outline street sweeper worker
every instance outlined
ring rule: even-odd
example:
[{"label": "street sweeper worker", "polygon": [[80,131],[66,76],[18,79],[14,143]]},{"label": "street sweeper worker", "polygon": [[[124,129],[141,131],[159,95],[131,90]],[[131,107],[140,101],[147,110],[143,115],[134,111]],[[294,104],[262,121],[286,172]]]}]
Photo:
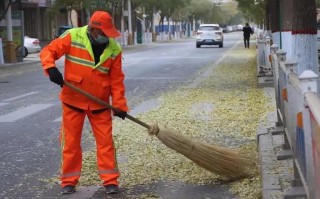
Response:
[{"label": "street sweeper worker", "polygon": [[[95,11],[91,17],[88,25],[82,27],[69,29],[58,38],[54,40],[41,51],[40,56],[41,61],[44,71],[49,77],[51,81],[62,87],[60,98],[62,102],[62,123],[60,133],[60,140],[62,152],[61,157],[62,161],[60,179],[61,180],[62,194],[68,194],[73,193],[80,177],[82,164],[81,137],[85,116],[88,117],[96,141],[98,172],[100,177],[106,190],[107,194],[119,193],[118,184],[119,170],[118,172],[112,133],[112,114],[125,120],[128,108],[125,96],[124,75],[121,62],[122,52],[121,48],[114,38],[120,36],[120,34],[113,25],[112,19],[108,12],[100,11]],[[112,106],[117,109],[112,111],[63,85],[64,81],[68,82],[108,103],[112,102]],[[59,70],[54,63],[58,59],[65,54],[64,76]]]}]

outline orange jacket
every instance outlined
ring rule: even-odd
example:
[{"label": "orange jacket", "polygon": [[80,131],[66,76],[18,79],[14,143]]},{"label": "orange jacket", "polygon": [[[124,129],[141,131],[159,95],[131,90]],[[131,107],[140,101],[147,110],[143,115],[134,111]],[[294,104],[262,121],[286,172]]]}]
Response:
[{"label": "orange jacket", "polygon": [[[58,38],[53,41],[41,51],[40,56],[42,66],[46,73],[48,68],[55,67],[55,61],[59,59],[61,56],[65,55],[64,79],[69,82],[75,85],[81,89],[107,102],[112,98],[112,106],[116,107],[124,111],[128,111],[125,95],[125,87],[123,82],[124,78],[124,74],[122,71],[122,53],[120,45],[113,39],[109,38],[109,44],[100,57],[100,61],[96,66],[95,64],[94,57],[90,41],[87,35],[87,26],[70,29]],[[60,94],[60,98],[64,103],[86,110],[94,110],[106,108],[90,100],[86,97],[64,86]]]}]

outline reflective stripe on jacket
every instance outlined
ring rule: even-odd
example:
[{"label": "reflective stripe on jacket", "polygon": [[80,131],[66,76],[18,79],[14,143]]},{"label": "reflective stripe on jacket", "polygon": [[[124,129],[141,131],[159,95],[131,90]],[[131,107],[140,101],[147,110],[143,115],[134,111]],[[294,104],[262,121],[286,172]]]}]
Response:
[{"label": "reflective stripe on jacket", "polygon": [[[87,26],[78,28],[74,28],[67,31],[58,38],[53,41],[41,51],[40,56],[43,69],[47,69],[51,67],[55,67],[55,61],[59,59],[61,56],[65,55],[64,79],[69,82],[97,97],[104,101],[109,102],[110,95],[112,98],[112,106],[116,107],[124,111],[128,111],[127,103],[125,98],[124,75],[122,71],[122,64],[121,60],[122,52],[120,45],[112,38],[109,39],[109,44],[100,57],[100,61],[96,66],[95,64],[94,57],[90,41],[87,35]],[[106,108],[94,102],[64,86],[60,95],[60,99],[67,104],[86,110],[89,109],[94,110]]]}]

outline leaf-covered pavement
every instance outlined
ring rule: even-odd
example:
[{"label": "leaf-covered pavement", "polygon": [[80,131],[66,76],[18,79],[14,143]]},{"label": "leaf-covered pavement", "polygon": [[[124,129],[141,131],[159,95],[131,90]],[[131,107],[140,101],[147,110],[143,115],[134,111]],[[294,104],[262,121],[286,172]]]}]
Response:
[{"label": "leaf-covered pavement", "polygon": [[[244,49],[236,48],[230,52],[224,60],[217,66],[207,66],[206,70],[213,70],[209,76],[205,76],[199,84],[195,87],[184,86],[169,93],[163,93],[160,97],[161,104],[158,109],[136,116],[141,120],[149,124],[158,123],[160,127],[165,127],[199,140],[229,148],[233,148],[257,160],[256,141],[256,132],[259,124],[270,110],[274,108],[270,104],[262,89],[257,88],[256,67],[256,49]],[[180,181],[195,184],[227,183],[233,193],[244,199],[256,199],[261,197],[261,181],[258,166],[254,170],[255,175],[237,182],[228,183],[224,181],[223,177],[213,174],[199,167],[185,157],[164,146],[156,137],[149,136],[146,129],[128,120],[123,121],[116,118],[114,122],[114,140],[117,151],[118,163],[120,174],[120,186],[129,188],[136,185],[147,184],[161,180]],[[97,169],[95,161],[95,151],[85,152],[82,175],[79,183],[85,186],[102,184],[97,175]]]}]

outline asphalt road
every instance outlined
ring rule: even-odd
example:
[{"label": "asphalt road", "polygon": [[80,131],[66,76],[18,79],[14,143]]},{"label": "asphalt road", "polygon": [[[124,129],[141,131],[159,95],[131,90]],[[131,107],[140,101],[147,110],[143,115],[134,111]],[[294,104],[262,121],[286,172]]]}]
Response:
[{"label": "asphalt road", "polygon": [[[59,170],[60,158],[60,151],[58,138],[61,116],[60,102],[58,98],[59,87],[48,80],[43,74],[40,64],[12,67],[0,67],[0,184],[0,198],[40,198],[46,196],[57,197],[57,187],[51,188],[41,179],[47,179],[56,175]],[[220,62],[229,50],[241,41],[243,35],[240,32],[225,34],[224,49],[217,46],[210,46],[197,48],[194,39],[185,39],[177,41],[163,42],[125,48],[123,54],[123,67],[126,77],[125,81],[129,106],[133,110],[143,102],[157,98],[159,94],[178,88],[182,85],[191,84],[205,66]],[[216,187],[210,191],[223,193],[225,188]],[[63,70],[63,58],[56,63],[59,69]],[[85,142],[84,150],[91,147],[92,143]]]}]

